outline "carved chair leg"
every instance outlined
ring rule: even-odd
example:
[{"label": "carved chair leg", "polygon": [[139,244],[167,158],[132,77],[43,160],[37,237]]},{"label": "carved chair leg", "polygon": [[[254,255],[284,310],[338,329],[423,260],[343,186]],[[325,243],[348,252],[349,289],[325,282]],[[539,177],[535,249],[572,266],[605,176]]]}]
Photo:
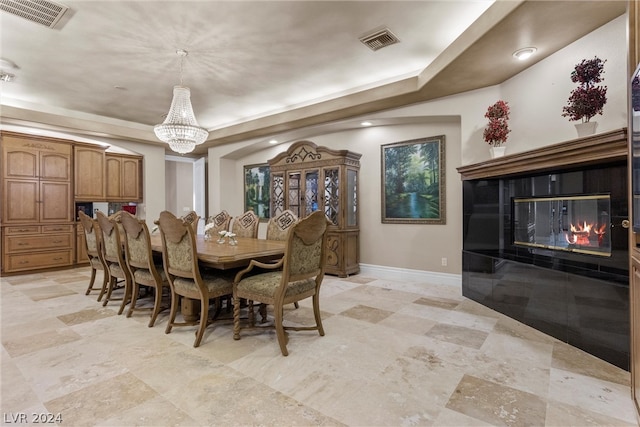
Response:
[{"label": "carved chair leg", "polygon": [[313,306],[314,314],[315,319],[318,330],[320,336],[324,336],[325,335],[322,323],[319,306],[319,295],[316,293],[312,298],[313,302]]},{"label": "carved chair leg", "polygon": [[136,305],[138,296],[140,291],[140,287],[138,283],[134,282],[132,286],[131,298],[131,302],[128,310],[126,316],[128,319],[132,315]]},{"label": "carved chair leg", "polygon": [[85,295],[89,295],[92,290],[93,290],[93,286],[95,281],[96,275],[96,269],[92,267],[91,272],[91,276],[89,284],[87,289],[85,293]]},{"label": "carved chair leg", "polygon": [[131,290],[132,285],[129,281],[125,279],[124,293],[123,295],[122,302],[119,309],[118,314],[120,316],[123,312],[125,307],[130,300],[132,291]]},{"label": "carved chair leg", "polygon": [[254,327],[255,325],[255,315],[253,305],[253,300],[248,300],[247,305],[248,315],[248,319],[250,327]]},{"label": "carved chair leg", "polygon": [[171,304],[170,315],[168,321],[168,323],[165,330],[165,334],[169,334],[170,333],[176,317],[179,304],[179,296],[176,294],[172,292],[171,295]]},{"label": "carved chair leg", "polygon": [[103,270],[102,269],[103,277],[102,287],[98,296],[97,301],[100,302],[106,292],[108,287],[109,277],[107,272]]},{"label": "carved chair leg", "polygon": [[234,340],[239,340],[240,338],[240,300],[234,293],[233,298],[233,315],[234,319],[233,336]]},{"label": "carved chair leg", "polygon": [[148,325],[148,327],[153,327],[156,319],[158,315],[162,308],[161,307],[163,292],[163,288],[164,287],[160,286],[154,288],[155,296],[154,307],[152,312],[150,321]]},{"label": "carved chair leg", "polygon": [[282,306],[274,306],[274,320],[278,341],[283,356],[288,356],[288,351],[286,345],[287,339],[283,324],[283,310]]},{"label": "carved chair leg", "polygon": [[111,276],[110,275],[108,283],[108,287],[105,298],[103,302],[103,306],[106,306],[110,299],[111,299],[111,295],[113,290],[116,285],[116,283],[117,279],[115,277]]},{"label": "carved chair leg", "polygon": [[204,298],[200,300],[201,307],[199,327],[197,331],[196,338],[194,343],[194,347],[198,347],[200,344],[206,328],[208,323],[208,316],[209,302],[208,298]]},{"label": "carved chair leg", "polygon": [[261,320],[260,323],[266,323],[267,321],[267,304],[261,303],[259,306],[259,312],[261,316]]}]

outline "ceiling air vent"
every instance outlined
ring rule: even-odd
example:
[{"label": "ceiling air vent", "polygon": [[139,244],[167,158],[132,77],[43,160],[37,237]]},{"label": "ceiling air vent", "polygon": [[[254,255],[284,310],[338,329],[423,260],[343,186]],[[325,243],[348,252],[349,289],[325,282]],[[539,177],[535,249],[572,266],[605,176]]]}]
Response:
[{"label": "ceiling air vent", "polygon": [[45,0],[0,0],[0,10],[53,29],[68,9],[68,7],[60,4]]},{"label": "ceiling air vent", "polygon": [[374,33],[370,34],[360,37],[360,41],[374,51],[378,50],[382,48],[399,42],[399,40],[389,29],[385,28],[384,29],[377,31]]}]

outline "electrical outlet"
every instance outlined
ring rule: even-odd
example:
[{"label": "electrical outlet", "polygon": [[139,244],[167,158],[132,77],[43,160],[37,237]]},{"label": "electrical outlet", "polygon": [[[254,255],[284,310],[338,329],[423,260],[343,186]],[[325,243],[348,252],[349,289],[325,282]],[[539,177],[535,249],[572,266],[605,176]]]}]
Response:
[{"label": "electrical outlet", "polygon": [[443,266],[447,266],[448,262],[447,258],[445,257],[444,256],[441,260],[441,265]]}]

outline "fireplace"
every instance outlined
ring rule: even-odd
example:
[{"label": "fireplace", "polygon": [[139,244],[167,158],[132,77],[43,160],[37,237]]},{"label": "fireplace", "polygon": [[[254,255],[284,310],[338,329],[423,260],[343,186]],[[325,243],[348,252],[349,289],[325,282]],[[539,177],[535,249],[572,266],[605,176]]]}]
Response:
[{"label": "fireplace", "polygon": [[580,196],[514,198],[512,202],[513,212],[513,237],[514,245],[532,248],[533,253],[539,248],[611,257],[611,227],[610,214],[611,208],[610,195],[582,195]]},{"label": "fireplace", "polygon": [[629,369],[629,279],[627,159],[627,133],[624,129],[588,137],[459,168],[463,181],[463,213],[462,292],[464,296],[624,369]]}]

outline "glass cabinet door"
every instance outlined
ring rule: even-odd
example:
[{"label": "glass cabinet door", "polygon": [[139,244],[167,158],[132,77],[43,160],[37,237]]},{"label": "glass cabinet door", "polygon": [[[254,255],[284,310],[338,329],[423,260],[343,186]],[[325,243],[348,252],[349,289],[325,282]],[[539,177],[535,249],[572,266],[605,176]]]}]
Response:
[{"label": "glass cabinet door", "polygon": [[324,169],[324,211],[327,218],[335,225],[339,225],[339,207],[340,203],[339,196],[339,169],[335,168],[336,169]]},{"label": "glass cabinet door", "polygon": [[272,174],[272,179],[271,198],[272,204],[271,209],[273,216],[277,216],[285,210],[284,203],[285,205],[284,182],[284,176],[282,173]]},{"label": "glass cabinet door", "polygon": [[289,172],[288,175],[288,197],[287,195],[288,203],[288,207],[294,214],[300,218],[302,217],[300,209],[301,195],[300,180],[301,172]]},{"label": "glass cabinet door", "polygon": [[347,172],[346,215],[347,226],[357,226],[357,184],[357,171],[352,169],[348,169]]},{"label": "glass cabinet door", "polygon": [[310,214],[318,209],[318,175],[319,175],[317,170],[312,170],[310,171],[305,171],[305,179],[304,202],[304,217]]}]

